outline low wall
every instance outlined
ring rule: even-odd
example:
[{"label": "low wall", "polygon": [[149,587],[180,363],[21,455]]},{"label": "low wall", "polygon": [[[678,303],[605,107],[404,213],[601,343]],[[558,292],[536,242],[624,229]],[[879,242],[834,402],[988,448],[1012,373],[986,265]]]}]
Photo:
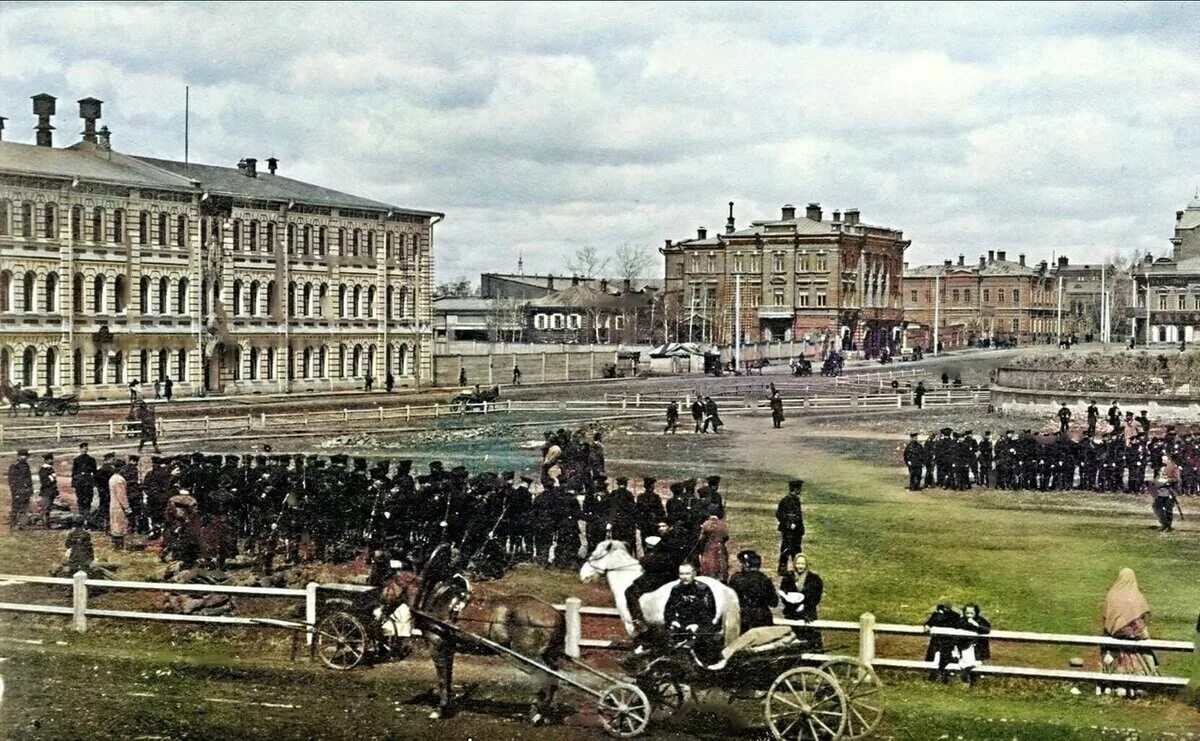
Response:
[{"label": "low wall", "polygon": [[1195,387],[1184,379],[1174,378],[1170,374],[1128,370],[1108,370],[1100,368],[1077,368],[1069,369],[1000,367],[997,371],[996,384],[1003,387],[1103,395],[1176,395],[1191,396]]},{"label": "low wall", "polygon": [[1045,416],[1049,419],[1057,419],[1053,416],[1064,402],[1072,410],[1074,424],[1086,422],[1086,409],[1090,400],[1094,400],[1100,409],[1102,422],[1110,404],[1115,400],[1123,411],[1146,411],[1154,421],[1177,421],[1200,422],[1200,395],[1123,394],[1106,396],[1090,391],[1067,391],[1017,388],[997,385],[990,388],[991,405],[1000,413],[1018,413]]},{"label": "low wall", "polygon": [[478,355],[434,355],[434,386],[454,386],[459,384],[460,370],[465,370],[467,386],[480,385],[507,384],[512,382],[512,372],[514,365],[520,367],[522,383],[554,382],[603,378],[603,367],[617,362],[616,351],[598,352],[570,352],[515,353],[498,353]]}]

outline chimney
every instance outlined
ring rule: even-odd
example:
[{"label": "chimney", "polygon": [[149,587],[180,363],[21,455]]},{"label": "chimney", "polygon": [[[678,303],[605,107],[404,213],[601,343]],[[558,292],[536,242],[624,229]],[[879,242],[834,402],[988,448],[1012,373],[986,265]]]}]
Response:
[{"label": "chimney", "polygon": [[699,240],[703,240],[707,238],[707,229],[702,226],[697,228],[697,237]]},{"label": "chimney", "polygon": [[944,259],[944,267],[949,267],[952,265],[952,261],[948,259]]},{"label": "chimney", "polygon": [[245,158],[239,165],[243,168],[243,173],[249,177],[257,177],[256,165],[257,161],[255,158]]},{"label": "chimney", "polygon": [[32,96],[33,106],[33,112],[39,119],[38,124],[35,128],[36,132],[36,146],[47,147],[52,147],[52,133],[54,128],[50,123],[50,117],[56,113],[56,98],[48,94],[43,93]]},{"label": "chimney", "polygon": [[547,276],[547,289],[553,290],[554,286],[554,278],[552,274]]},{"label": "chimney", "polygon": [[997,261],[1003,262],[1006,261],[1006,251],[997,251],[996,256],[997,254]]},{"label": "chimney", "polygon": [[985,255],[980,255],[979,260],[979,268],[982,269],[986,266],[987,263]]},{"label": "chimney", "polygon": [[572,286],[578,286],[579,284],[579,280],[580,280],[578,275],[573,275],[572,278]]},{"label": "chimney", "polygon": [[909,268],[909,262],[905,261],[904,263],[903,261],[903,268],[904,270],[908,270]]},{"label": "chimney", "polygon": [[1025,255],[1020,253],[1019,258],[1019,262],[1020,266],[1025,266],[1026,264]]},{"label": "chimney", "polygon": [[95,128],[96,120],[101,117],[101,111],[102,101],[89,97],[78,101],[79,107],[79,115],[84,121],[84,130],[82,133],[83,141],[89,142],[95,144],[97,143],[96,126]]},{"label": "chimney", "polygon": [[272,175],[276,174],[278,167],[279,159],[273,156],[268,158],[267,157],[268,172]]},{"label": "chimney", "polygon": [[991,263],[995,261],[995,250],[989,250],[987,254],[987,263]]},{"label": "chimney", "polygon": [[832,216],[832,221],[836,223],[841,221],[841,215],[840,211],[835,210]]},{"label": "chimney", "polygon": [[961,266],[965,266],[965,257],[962,253],[958,257],[958,265]]},{"label": "chimney", "polygon": [[1057,267],[1060,269],[1067,267],[1068,263],[1068,256],[1060,256],[1057,260]]},{"label": "chimney", "polygon": [[795,219],[795,214],[796,210],[794,205],[790,204],[785,204],[781,210],[781,220],[791,220]]},{"label": "chimney", "polygon": [[733,212],[734,202],[730,201],[729,204],[729,215],[727,219],[725,233],[730,234],[735,231],[735,220]]},{"label": "chimney", "polygon": [[856,225],[859,223],[860,211],[857,209],[847,209],[843,216],[844,223],[848,225]]},{"label": "chimney", "polygon": [[102,150],[109,151],[111,150],[110,131],[108,127],[105,125],[101,127],[98,133],[98,148]]},{"label": "chimney", "polygon": [[822,221],[822,211],[819,203],[809,203],[806,208],[806,218],[816,221]]},{"label": "chimney", "polygon": [[632,292],[631,279],[625,278],[623,281],[623,292],[628,293]]},{"label": "chimney", "polygon": [[[1176,214],[1176,220],[1179,221],[1181,220],[1184,213],[1184,211],[1177,211]],[[0,129],[2,129],[2,118],[0,118]]]}]

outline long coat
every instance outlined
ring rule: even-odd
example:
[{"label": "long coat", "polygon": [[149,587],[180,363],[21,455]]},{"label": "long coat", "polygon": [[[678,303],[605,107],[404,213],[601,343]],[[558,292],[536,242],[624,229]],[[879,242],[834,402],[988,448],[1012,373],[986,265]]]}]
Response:
[{"label": "long coat", "polygon": [[727,580],[729,575],[729,565],[728,552],[726,544],[729,538],[729,528],[725,521],[711,516],[700,526],[700,531],[704,539],[702,552],[698,571],[698,575],[712,577],[723,582]]},{"label": "long coat", "polygon": [[127,492],[127,483],[123,475],[115,472],[108,481],[108,485],[110,497],[109,504],[109,534],[114,537],[123,537],[129,533],[129,519],[130,507]]}]

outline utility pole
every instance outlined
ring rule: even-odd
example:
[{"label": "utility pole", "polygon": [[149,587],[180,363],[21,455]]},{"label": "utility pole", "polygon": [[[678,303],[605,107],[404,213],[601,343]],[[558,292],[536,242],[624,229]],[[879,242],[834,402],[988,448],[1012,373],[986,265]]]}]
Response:
[{"label": "utility pole", "polygon": [[933,354],[937,357],[940,347],[939,329],[940,317],[940,287],[939,276],[935,273],[934,280],[934,310],[933,333]]},{"label": "utility pole", "polygon": [[735,346],[734,351],[735,369],[741,369],[741,306],[740,275],[735,275],[735,330],[734,335]]},{"label": "utility pole", "polygon": [[1145,317],[1145,344],[1148,349],[1150,344],[1151,299],[1151,295],[1148,271],[1148,267],[1144,267],[1144,273],[1146,285],[1146,297],[1145,302],[1146,306]]},{"label": "utility pole", "polygon": [[1057,343],[1061,345],[1063,329],[1062,318],[1063,286],[1063,277],[1059,274],[1058,279],[1057,314],[1056,329],[1057,339]]},{"label": "utility pole", "polygon": [[1108,308],[1106,278],[1106,265],[1102,263],[1101,280],[1101,297],[1100,320],[1100,339],[1103,345],[1108,343]]}]

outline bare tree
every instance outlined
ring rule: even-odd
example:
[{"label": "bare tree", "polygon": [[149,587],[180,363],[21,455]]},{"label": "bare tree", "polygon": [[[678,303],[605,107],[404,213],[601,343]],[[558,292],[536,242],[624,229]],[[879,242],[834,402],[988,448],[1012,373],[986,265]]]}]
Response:
[{"label": "bare tree", "polygon": [[470,297],[476,295],[476,291],[470,279],[465,276],[462,276],[449,282],[438,284],[435,289],[435,295],[442,297],[448,297],[459,298]]},{"label": "bare tree", "polygon": [[589,245],[578,248],[566,264],[567,269],[573,274],[585,279],[595,278],[605,271],[610,259],[601,256],[595,247]]},{"label": "bare tree", "polygon": [[616,277],[624,281],[633,282],[642,276],[650,266],[652,259],[649,249],[643,244],[638,244],[626,242],[616,249],[615,258],[615,265]]}]

